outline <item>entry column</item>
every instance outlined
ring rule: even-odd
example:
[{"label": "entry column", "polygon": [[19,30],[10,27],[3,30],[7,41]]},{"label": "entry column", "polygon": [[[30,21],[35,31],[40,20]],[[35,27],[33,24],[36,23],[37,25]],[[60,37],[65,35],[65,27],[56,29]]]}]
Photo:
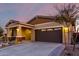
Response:
[{"label": "entry column", "polygon": [[10,42],[11,38],[11,36],[12,30],[9,28],[7,28],[7,42]]},{"label": "entry column", "polygon": [[17,33],[16,40],[16,44],[21,42],[22,38],[21,26],[18,26],[17,29]]},{"label": "entry column", "polygon": [[32,29],[32,33],[31,38],[32,41],[35,41],[35,31],[36,30]]}]

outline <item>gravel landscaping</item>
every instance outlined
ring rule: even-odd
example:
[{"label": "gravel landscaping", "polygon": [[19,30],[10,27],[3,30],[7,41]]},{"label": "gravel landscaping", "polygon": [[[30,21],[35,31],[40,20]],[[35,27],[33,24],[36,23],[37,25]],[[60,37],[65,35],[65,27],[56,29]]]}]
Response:
[{"label": "gravel landscaping", "polygon": [[79,56],[79,44],[77,44],[74,51],[73,50],[73,45],[70,45],[66,47],[66,50],[65,48],[61,54],[61,56]]}]

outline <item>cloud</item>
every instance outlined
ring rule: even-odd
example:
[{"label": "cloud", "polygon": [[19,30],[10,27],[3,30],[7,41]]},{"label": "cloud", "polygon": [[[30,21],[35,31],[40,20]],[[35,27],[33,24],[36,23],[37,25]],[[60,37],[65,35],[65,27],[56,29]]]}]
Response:
[{"label": "cloud", "polygon": [[[23,21],[27,21],[31,19],[32,18],[37,15],[38,11],[46,5],[47,4],[16,4],[15,11],[17,15],[16,15],[15,19],[18,20],[22,21],[23,19]],[[24,20],[24,19],[25,19],[26,20]]]},{"label": "cloud", "polygon": [[58,4],[52,3],[14,3],[16,4],[12,3],[7,4],[9,3],[2,3],[4,4],[0,4],[0,25],[5,25],[9,19],[10,18],[20,21],[25,21],[23,22],[28,21],[32,18],[37,15],[48,15],[49,16],[57,14],[57,12],[55,8],[53,7],[56,5],[61,8],[62,5],[63,7],[63,4],[57,3]]},{"label": "cloud", "polygon": [[31,16],[36,14],[40,8],[43,8],[41,7],[45,4],[35,4],[31,3],[33,4],[20,4],[22,5],[18,4],[17,8],[16,6],[17,15],[20,16]]}]

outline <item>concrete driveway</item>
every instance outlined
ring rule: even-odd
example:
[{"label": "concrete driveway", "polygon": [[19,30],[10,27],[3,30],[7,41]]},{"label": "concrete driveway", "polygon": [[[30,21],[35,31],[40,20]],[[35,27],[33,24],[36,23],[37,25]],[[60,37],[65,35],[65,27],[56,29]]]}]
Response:
[{"label": "concrete driveway", "polygon": [[[59,48],[61,48],[62,44],[53,43],[41,42],[27,42],[25,43],[16,45],[7,47],[5,48],[0,49],[0,56],[42,56],[55,55],[58,53]],[[56,49],[56,53],[55,51]]]}]

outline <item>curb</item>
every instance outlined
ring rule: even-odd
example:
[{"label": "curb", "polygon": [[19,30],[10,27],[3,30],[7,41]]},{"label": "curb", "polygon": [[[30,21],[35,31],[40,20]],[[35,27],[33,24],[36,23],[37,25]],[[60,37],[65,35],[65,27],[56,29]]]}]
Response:
[{"label": "curb", "polygon": [[58,46],[52,51],[51,52],[48,56],[60,56],[65,47],[63,46],[65,45],[60,45]]}]

